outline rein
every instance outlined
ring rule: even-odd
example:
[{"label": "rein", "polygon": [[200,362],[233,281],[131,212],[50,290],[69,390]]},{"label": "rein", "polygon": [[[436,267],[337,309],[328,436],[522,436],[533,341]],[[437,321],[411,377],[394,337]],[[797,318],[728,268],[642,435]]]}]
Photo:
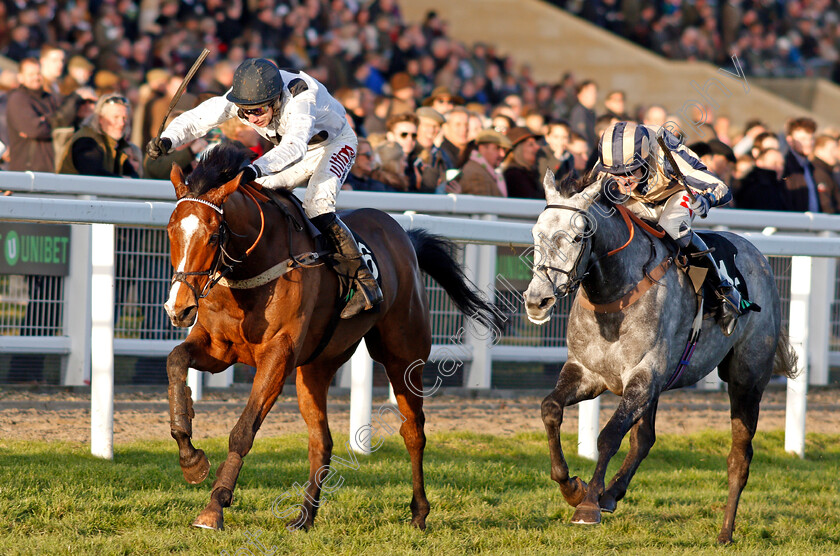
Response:
[{"label": "rein", "polygon": [[[594,265],[603,259],[614,255],[628,247],[635,237],[635,230],[634,223],[641,227],[644,231],[660,239],[665,236],[665,232],[652,227],[622,205],[615,205],[621,215],[629,233],[629,238],[623,245],[606,253],[590,263],[581,275],[579,268],[584,252],[591,249],[589,243],[591,236],[588,219],[583,234],[572,242],[581,241],[583,245],[573,266],[571,272],[548,265],[537,265],[535,270],[544,272],[551,283],[555,284],[548,275],[547,270],[566,275],[568,279],[566,291],[561,297],[558,287],[554,286],[554,295],[561,298],[578,289],[580,285]],[[605,304],[595,304],[590,301],[583,290],[577,299],[582,307],[600,313],[613,313],[621,311],[635,302],[665,275],[669,267],[674,261],[674,257],[667,257],[655,268],[650,273],[645,272],[644,277],[627,294],[612,302]],[[588,216],[588,211],[576,207],[559,204],[547,204],[543,210],[550,209],[570,210]]]},{"label": "rein", "polygon": [[[297,255],[290,254],[290,258],[268,269],[259,275],[245,280],[229,280],[224,277],[246,259],[256,248],[262,240],[265,229],[265,215],[260,202],[268,202],[270,198],[249,184],[240,184],[239,190],[255,203],[260,217],[260,229],[256,238],[239,259],[230,255],[226,249],[230,234],[239,235],[231,230],[224,218],[224,208],[203,199],[188,197],[183,197],[176,202],[176,206],[184,202],[196,202],[210,207],[222,216],[218,234],[218,249],[210,269],[202,271],[184,272],[174,271],[172,277],[171,283],[182,282],[193,292],[197,305],[199,300],[205,298],[217,283],[233,289],[248,289],[263,285],[295,268],[317,266],[320,253],[305,253]],[[284,206],[280,207],[291,222],[289,229],[289,245],[291,248],[292,228],[299,232],[302,227]],[[210,278],[200,291],[186,280],[192,276],[206,276]]]}]

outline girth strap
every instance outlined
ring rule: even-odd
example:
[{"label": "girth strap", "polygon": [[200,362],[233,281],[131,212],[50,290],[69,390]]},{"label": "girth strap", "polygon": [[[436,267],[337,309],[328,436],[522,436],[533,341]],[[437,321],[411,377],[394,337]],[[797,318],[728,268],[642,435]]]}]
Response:
[{"label": "girth strap", "polygon": [[271,267],[260,274],[251,278],[240,280],[234,280],[223,277],[218,272],[214,275],[220,285],[233,289],[246,289],[255,288],[266,284],[282,276],[295,268],[307,267],[319,261],[318,260],[328,252],[308,252],[285,260]]},{"label": "girth strap", "polygon": [[583,308],[600,313],[614,313],[619,312],[628,307],[637,301],[655,284],[663,277],[673,261],[673,257],[667,257],[638,283],[632,290],[622,297],[612,302],[605,304],[595,304],[589,301],[584,290],[580,288],[580,294],[576,297],[577,301]]}]

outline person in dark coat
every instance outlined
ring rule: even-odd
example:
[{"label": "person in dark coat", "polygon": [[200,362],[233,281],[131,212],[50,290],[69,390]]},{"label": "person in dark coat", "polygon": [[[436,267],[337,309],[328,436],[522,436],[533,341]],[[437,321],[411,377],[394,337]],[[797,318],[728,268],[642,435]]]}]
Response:
[{"label": "person in dark coat", "polygon": [[34,58],[26,58],[20,62],[18,77],[21,86],[9,93],[7,105],[7,113],[9,133],[9,160],[8,171],[20,171],[53,172],[55,158],[52,137],[53,118],[57,115],[58,106],[54,97],[43,89],[43,79],[40,72],[40,62]]},{"label": "person in dark coat", "polygon": [[139,177],[138,163],[139,155],[139,148],[133,147],[126,139],[129,129],[128,125],[131,120],[131,108],[128,100],[117,94],[110,94],[102,97],[97,101],[94,112],[71,138],[60,165],[60,173],[67,174],[135,178]]},{"label": "person in dark coat", "polygon": [[809,159],[813,152],[816,124],[811,118],[797,118],[788,123],[786,133],[786,140],[790,148],[785,158],[784,172],[783,177],[787,191],[788,203],[787,210],[803,212],[820,212],[820,200],[813,174],[813,166]]},{"label": "person in dark coat", "polygon": [[587,80],[581,83],[577,89],[577,104],[570,110],[569,120],[572,130],[576,132],[585,138],[589,147],[590,151],[595,148],[598,138],[595,131],[596,118],[596,114],[594,110],[596,104],[598,88],[594,81]]},{"label": "person in dark coat", "polygon": [[541,179],[538,172],[537,159],[537,154],[540,148],[538,141],[541,138],[526,127],[516,127],[508,131],[507,137],[511,142],[513,150],[508,156],[504,166],[503,174],[508,191],[508,197],[544,199],[545,195]]},{"label": "person in dark coat", "polygon": [[820,208],[823,213],[834,214],[840,213],[840,189],[834,177],[833,170],[837,163],[836,155],[838,144],[837,139],[829,135],[820,135],[815,141],[814,154],[811,160],[814,168],[814,180],[816,184],[820,202]]},{"label": "person in dark coat", "polygon": [[755,166],[740,182],[740,187],[734,190],[735,207],[741,209],[780,211],[788,210],[787,191],[781,177],[784,167],[784,159],[779,149],[771,148],[760,151]]}]

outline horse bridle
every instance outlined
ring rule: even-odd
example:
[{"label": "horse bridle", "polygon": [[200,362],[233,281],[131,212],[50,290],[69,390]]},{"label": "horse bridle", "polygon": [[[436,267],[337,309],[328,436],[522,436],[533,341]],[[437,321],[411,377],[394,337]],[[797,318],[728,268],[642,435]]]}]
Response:
[{"label": "horse bridle", "polygon": [[[222,216],[217,233],[217,243],[218,247],[211,266],[208,270],[187,272],[174,271],[171,280],[171,286],[176,282],[184,283],[192,292],[197,306],[200,299],[205,298],[213,287],[239,264],[243,262],[259,243],[263,235],[265,221],[262,209],[258,202],[248,191],[242,190],[255,202],[259,210],[261,222],[260,232],[254,242],[246,251],[240,260],[229,254],[226,248],[231,235],[245,237],[231,231],[224,217],[224,209],[206,200],[192,197],[183,197],[176,202],[176,207],[183,202],[196,202],[210,207]],[[195,276],[206,276],[210,278],[200,291],[186,279]]]},{"label": "horse bridle", "polygon": [[[534,266],[535,272],[542,272],[548,281],[552,284],[553,294],[556,298],[562,298],[577,290],[577,289],[588,274],[591,263],[583,273],[580,272],[580,266],[584,258],[584,254],[591,250],[590,238],[591,238],[589,215],[587,211],[576,207],[559,204],[547,204],[544,209],[554,209],[569,210],[584,215],[586,223],[583,232],[577,235],[570,243],[572,244],[580,242],[582,246],[571,270],[569,271],[545,264],[539,264]],[[548,273],[549,270],[565,275],[567,279],[563,293]]]}]

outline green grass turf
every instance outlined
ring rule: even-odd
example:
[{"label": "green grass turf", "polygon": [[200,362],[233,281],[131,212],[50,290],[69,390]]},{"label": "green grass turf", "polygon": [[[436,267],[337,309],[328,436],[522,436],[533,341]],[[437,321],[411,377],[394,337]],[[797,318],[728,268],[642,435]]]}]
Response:
[{"label": "green grass turf", "polygon": [[[339,469],[345,484],[326,499],[311,532],[289,532],[270,510],[275,499],[307,479],[306,438],[302,435],[258,439],[241,472],[232,507],[225,510],[225,531],[217,532],[190,528],[190,523],[207,502],[214,473],[200,486],[185,484],[178,466],[176,445],[173,440],[117,445],[114,462],[94,459],[84,444],[0,441],[0,554],[250,554],[264,553],[248,544],[246,534],[263,530],[261,540],[277,554],[518,554],[840,554],[840,435],[808,435],[805,461],[784,453],[782,432],[758,433],[749,483],[742,497],[736,524],[735,545],[724,549],[715,544],[726,496],[726,460],[730,439],[727,433],[711,432],[684,436],[661,435],[614,514],[606,514],[600,526],[573,526],[568,523],[573,511],[549,477],[547,442],[542,434],[530,433],[509,437],[463,433],[436,433],[428,438],[425,463],[427,491],[431,506],[426,533],[410,528],[410,471],[408,457],[400,438],[394,434],[372,455],[359,457],[359,470]],[[575,435],[563,436],[572,471],[588,480],[595,464],[575,456]],[[227,438],[196,442],[207,452],[214,471],[226,453]],[[345,436],[335,435],[336,455],[346,458]],[[627,451],[627,441],[610,467],[610,477]]]}]

